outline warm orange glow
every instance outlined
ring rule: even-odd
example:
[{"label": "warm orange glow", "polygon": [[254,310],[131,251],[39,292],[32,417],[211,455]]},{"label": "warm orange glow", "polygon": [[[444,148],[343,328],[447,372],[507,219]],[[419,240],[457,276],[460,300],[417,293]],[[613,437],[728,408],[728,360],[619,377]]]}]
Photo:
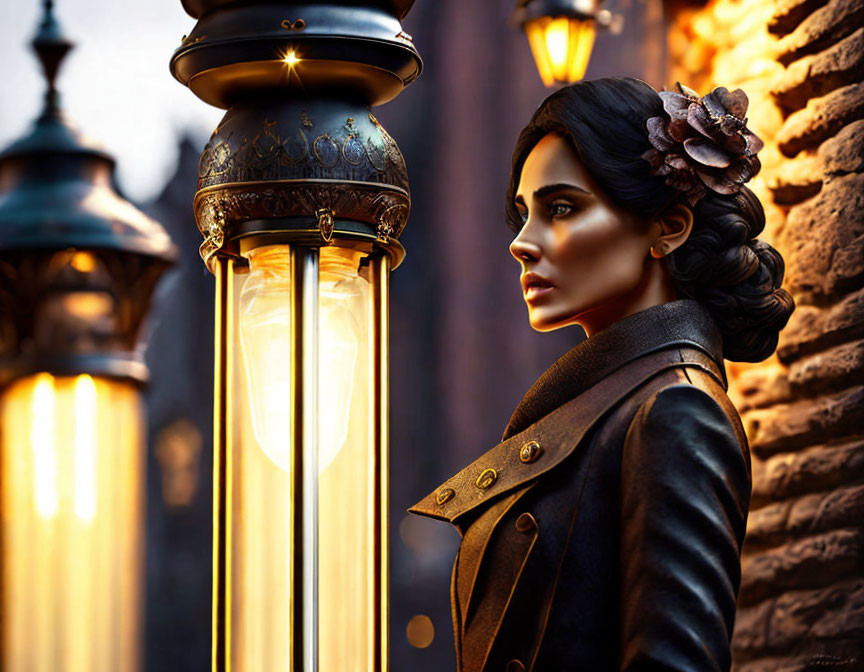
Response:
[{"label": "warm orange glow", "polygon": [[429,617],[421,614],[422,615],[415,615],[409,622],[406,628],[406,638],[413,647],[418,648],[427,648],[434,640],[435,631],[433,623]]},{"label": "warm orange glow", "polygon": [[291,51],[287,52],[283,59],[284,63],[290,67],[295,66],[300,60],[299,56],[296,55],[295,51],[291,50]]},{"label": "warm orange glow", "polygon": [[88,321],[104,318],[110,319],[115,313],[115,306],[113,297],[108,292],[100,291],[75,291],[62,296],[62,303],[64,310],[70,315]]},{"label": "warm orange glow", "polygon": [[143,543],[143,460],[142,429],[139,393],[132,385],[85,376],[56,378],[43,372],[14,382],[0,396],[0,465],[3,481],[1,502],[2,514],[2,669],[6,672],[105,672],[138,670],[141,620],[141,554]]},{"label": "warm orange glow", "polygon": [[[292,314],[291,256],[289,246],[273,245],[250,251],[250,272],[235,276],[239,296],[236,321],[239,344],[235,349],[233,435],[231,474],[231,609],[232,619],[230,645],[232,670],[291,670],[291,592],[300,587],[291,585],[292,520],[291,479],[293,465],[291,389],[295,353],[291,350]],[[371,429],[376,401],[370,369],[373,349],[370,284],[358,272],[362,253],[333,246],[321,248],[319,265],[317,367],[318,412],[317,435],[317,561],[318,579],[317,652],[320,672],[367,672],[377,669],[374,660],[376,609],[375,477],[375,440]]]},{"label": "warm orange glow", "polygon": [[79,251],[74,254],[70,263],[74,269],[82,273],[88,273],[93,271],[96,266],[96,259],[92,253],[83,251]]},{"label": "warm orange glow", "polygon": [[524,28],[541,77],[546,86],[570,83],[580,80],[585,74],[595,38],[595,28],[593,20],[584,20],[568,17],[540,17],[526,23]]},{"label": "warm orange glow", "polygon": [[374,471],[374,445],[369,431],[375,396],[370,385],[371,331],[369,311],[370,285],[357,274],[361,253],[329,246],[321,250],[319,277],[319,508],[319,651],[321,672],[367,672],[375,669],[372,651],[375,619],[374,584]]}]

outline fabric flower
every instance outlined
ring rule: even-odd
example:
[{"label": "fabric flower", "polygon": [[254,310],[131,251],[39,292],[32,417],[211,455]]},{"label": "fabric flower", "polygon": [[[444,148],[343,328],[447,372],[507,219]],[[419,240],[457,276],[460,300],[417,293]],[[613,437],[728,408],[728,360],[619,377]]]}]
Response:
[{"label": "fabric flower", "polygon": [[747,128],[746,114],[749,102],[745,93],[740,89],[730,92],[725,87],[717,87],[701,98],[695,91],[678,83],[675,91],[659,91],[666,116],[650,117],[647,122],[648,137],[652,147],[641,156],[651,164],[650,174],[666,176],[665,183],[683,193],[692,207],[704,196],[706,188],[722,194],[732,194],[759,172],[761,165],[756,155],[763,148],[763,142]]}]

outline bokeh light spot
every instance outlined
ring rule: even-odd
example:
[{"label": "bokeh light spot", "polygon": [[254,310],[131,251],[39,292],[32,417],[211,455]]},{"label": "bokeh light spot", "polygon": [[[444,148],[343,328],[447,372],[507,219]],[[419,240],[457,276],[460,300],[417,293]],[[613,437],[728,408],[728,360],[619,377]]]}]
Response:
[{"label": "bokeh light spot", "polygon": [[425,615],[420,614],[414,616],[409,622],[406,628],[406,637],[411,645],[416,648],[425,648],[429,646],[434,639],[434,626],[430,618]]}]

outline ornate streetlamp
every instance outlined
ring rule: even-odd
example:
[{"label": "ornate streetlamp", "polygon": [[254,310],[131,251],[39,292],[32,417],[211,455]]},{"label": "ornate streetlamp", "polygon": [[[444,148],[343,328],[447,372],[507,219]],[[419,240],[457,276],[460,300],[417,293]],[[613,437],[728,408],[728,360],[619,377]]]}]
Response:
[{"label": "ornate streetlamp", "polygon": [[47,0],[44,17],[33,43],[48,83],[44,110],[29,133],[0,154],[0,502],[2,525],[0,600],[2,604],[0,666],[5,671],[111,672],[139,670],[142,605],[143,514],[145,474],[141,385],[147,374],[137,339],[155,285],[175,252],[165,231],[115,192],[113,185],[114,159],[84,138],[63,118],[54,81],[61,61],[72,45],[61,34]]},{"label": "ornate streetlamp", "polygon": [[202,100],[228,110],[201,156],[194,213],[204,239],[200,253],[217,280],[215,405],[213,670],[371,672],[387,669],[387,383],[388,275],[405,254],[397,239],[406,223],[410,206],[405,165],[398,147],[369,109],[391,99],[418,76],[422,61],[400,22],[414,0],[332,3],[183,0],[184,9],[199,21],[171,60],[172,73]]},{"label": "ornate streetlamp", "polygon": [[591,55],[597,28],[607,28],[617,33],[621,27],[621,17],[601,8],[604,0],[517,0],[513,18],[525,31],[541,78],[547,87],[576,82],[584,76]]}]

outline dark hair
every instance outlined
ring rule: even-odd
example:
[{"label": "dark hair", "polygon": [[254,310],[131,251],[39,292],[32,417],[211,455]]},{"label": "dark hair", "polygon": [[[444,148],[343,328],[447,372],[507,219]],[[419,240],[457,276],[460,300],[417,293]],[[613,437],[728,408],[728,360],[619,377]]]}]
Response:
[{"label": "dark hair", "polygon": [[[745,186],[731,196],[710,191],[693,207],[694,225],[688,240],[665,258],[678,293],[704,303],[723,335],[723,357],[737,361],[762,361],[776,349],[779,331],[785,326],[795,306],[791,294],[780,288],[785,268],[781,255],[767,243],[756,239],[765,227],[765,213],[757,197]],[[592,177],[619,206],[652,220],[671,205],[684,203],[681,192],[665,184],[665,177],[650,175],[650,163],[641,157],[651,146],[648,139],[647,118],[665,115],[659,94],[645,82],[630,78],[606,78],[579,82],[559,90],[546,98],[520,135],[514,149],[506,206],[507,223],[517,233],[524,222],[513,204],[524,160],[533,148],[546,134],[557,132],[570,142]]]}]

